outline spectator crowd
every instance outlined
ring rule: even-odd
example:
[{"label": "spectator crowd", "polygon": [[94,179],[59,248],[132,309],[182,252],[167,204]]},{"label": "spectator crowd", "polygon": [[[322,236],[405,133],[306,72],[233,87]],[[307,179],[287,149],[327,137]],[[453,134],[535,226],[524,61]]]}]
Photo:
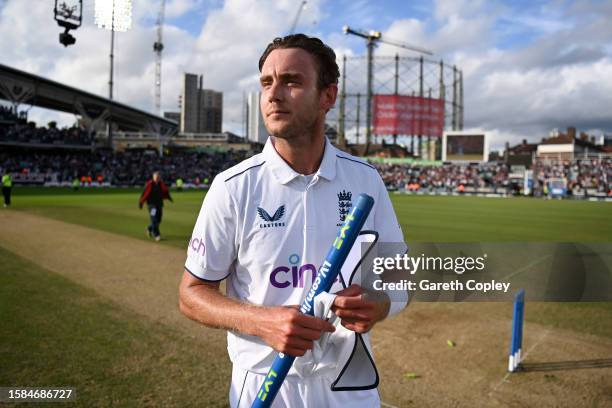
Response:
[{"label": "spectator crowd", "polygon": [[[524,186],[523,172],[513,174],[508,165],[498,162],[487,163],[453,164],[447,163],[437,166],[413,164],[387,164],[373,163],[380,173],[387,187],[392,190],[403,190],[415,192],[434,193],[472,192],[493,193],[522,194]],[[612,196],[612,158],[605,157],[600,159],[591,158],[554,162],[536,162],[534,166],[532,193],[537,196],[545,196],[548,192],[546,185],[551,179],[560,180],[566,187],[568,195],[602,194]]]},{"label": "spectator crowd", "polygon": [[[76,179],[120,186],[142,186],[154,171],[161,171],[165,180],[171,183],[180,178],[185,184],[206,185],[220,172],[238,163],[256,152],[235,150],[213,151],[173,150],[170,155],[159,156],[156,150],[138,149],[114,152],[109,149],[80,149],[14,149],[9,152],[5,149],[0,150],[0,169],[23,175],[24,179],[53,184],[71,183]],[[388,189],[429,194],[469,193],[518,194],[523,192],[524,181],[522,172],[513,172],[511,168],[502,162],[474,163],[465,164],[445,163],[438,165],[411,163],[393,164],[374,162],[375,166],[381,175]],[[533,167],[532,195],[547,196],[547,182],[553,179],[561,182],[566,188],[568,195],[585,196],[592,194],[612,196],[612,157],[550,162],[534,162]],[[47,128],[37,126],[33,123],[13,123],[9,126],[0,126],[0,142],[11,143],[93,146],[93,139],[84,131],[77,127],[58,129],[52,121]],[[0,118],[14,115],[12,111],[0,105]]]},{"label": "spectator crowd", "polygon": [[59,129],[52,121],[49,127],[37,127],[33,121],[28,123],[18,124],[7,127],[0,127],[0,141],[7,142],[39,144],[71,145],[90,146],[94,143],[94,138],[85,131],[77,127],[63,128]]},{"label": "spectator crowd", "polygon": [[567,186],[568,194],[573,195],[582,195],[590,191],[602,194],[606,194],[612,197],[612,157],[607,157],[600,160],[591,158],[580,159],[572,161],[542,162],[536,162],[534,166],[534,178],[537,178],[537,186],[543,186],[545,181],[552,178],[560,179],[564,180]]},{"label": "spectator crowd", "polygon": [[505,164],[491,163],[462,165],[454,164],[445,164],[438,166],[414,164],[388,164],[372,163],[378,170],[388,188],[395,190],[405,189],[409,191],[444,192],[460,191],[466,188],[483,189],[489,189],[495,192],[501,187],[505,188],[509,186],[509,169]]},{"label": "spectator crowd", "polygon": [[25,123],[27,120],[27,111],[18,111],[12,107],[8,107],[0,104],[0,122],[5,122],[10,124],[15,123]]},{"label": "spectator crowd", "polygon": [[122,152],[113,152],[109,150],[97,150],[93,152],[75,152],[67,153],[47,152],[25,153],[0,153],[0,167],[15,173],[39,176],[38,180],[48,183],[59,184],[72,182],[75,178],[120,186],[142,186],[154,171],[160,171],[168,182],[173,182],[180,177],[185,183],[208,184],[216,174],[236,164],[247,156],[247,152],[230,150],[226,152],[175,152],[171,155],[160,157],[156,151],[139,149]]},{"label": "spectator crowd", "polygon": [[[173,182],[179,178],[194,185],[207,184],[220,172],[248,157],[254,152],[232,150],[210,152],[176,151],[162,157],[152,150],[137,149],[118,152],[103,150],[63,153],[52,152],[20,153],[0,153],[0,167],[17,173],[36,174],[47,183],[63,183],[82,178],[122,186],[142,186],[154,171],[161,171],[166,181]],[[394,164],[372,163],[380,173],[388,189],[428,193],[476,192],[510,194],[522,193],[523,178],[513,177],[507,165],[499,163],[423,165],[415,164]],[[555,164],[538,163],[534,166],[533,189],[536,195],[542,195],[543,187],[548,179],[563,179],[569,194],[583,194],[588,191],[612,195],[612,158],[599,159],[586,159]]]}]

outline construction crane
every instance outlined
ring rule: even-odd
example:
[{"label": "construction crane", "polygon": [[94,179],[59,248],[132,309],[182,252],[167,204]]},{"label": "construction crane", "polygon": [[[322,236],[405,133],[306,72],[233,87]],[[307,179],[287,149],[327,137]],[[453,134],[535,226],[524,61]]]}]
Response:
[{"label": "construction crane", "polygon": [[155,72],[155,110],[158,115],[161,115],[161,72],[163,44],[162,39],[166,0],[161,0],[161,5],[156,24],[157,39],[153,46],[153,49],[156,55]]},{"label": "construction crane", "polygon": [[296,29],[299,18],[301,14],[302,10],[306,8],[307,1],[303,0],[305,1],[302,1],[299,7],[296,15],[292,24],[289,34],[294,34]]},{"label": "construction crane", "polygon": [[409,50],[417,52],[422,54],[433,55],[433,52],[423,48],[399,42],[399,41],[383,38],[382,34],[377,31],[364,32],[351,29],[347,24],[343,28],[343,32],[347,35],[351,34],[366,39],[367,43],[367,87],[366,110],[366,146],[365,151],[367,155],[371,138],[371,124],[372,118],[371,105],[373,90],[373,75],[372,71],[373,63],[373,54],[374,48],[378,42],[384,43]]}]

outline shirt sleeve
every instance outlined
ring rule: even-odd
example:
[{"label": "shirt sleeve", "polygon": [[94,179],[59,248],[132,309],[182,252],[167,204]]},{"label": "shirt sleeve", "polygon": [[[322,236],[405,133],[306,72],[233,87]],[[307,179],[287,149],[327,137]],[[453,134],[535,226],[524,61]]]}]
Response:
[{"label": "shirt sleeve", "polygon": [[222,178],[216,177],[205,197],[188,246],[185,269],[197,278],[208,281],[219,281],[227,278],[233,270],[237,252],[236,227],[237,214],[235,205]]},{"label": "shirt sleeve", "polygon": [[[374,217],[374,228],[379,234],[377,255],[381,257],[393,257],[406,254],[408,250],[401,227],[399,223],[388,192],[383,182],[379,176],[379,185],[378,200]],[[398,313],[405,308],[408,302],[408,291],[388,290],[386,292],[391,302],[390,308],[388,316],[390,317]],[[393,280],[397,280],[401,274],[394,273]]]}]

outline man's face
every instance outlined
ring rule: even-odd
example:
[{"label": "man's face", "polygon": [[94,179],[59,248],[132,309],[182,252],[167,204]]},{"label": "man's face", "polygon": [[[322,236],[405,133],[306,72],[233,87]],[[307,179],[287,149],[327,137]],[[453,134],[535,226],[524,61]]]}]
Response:
[{"label": "man's face", "polygon": [[159,182],[160,178],[160,177],[159,173],[154,173],[153,176],[153,180],[155,183]]},{"label": "man's face", "polygon": [[304,50],[297,48],[277,49],[271,52],[263,65],[260,80],[262,90],[261,101],[261,108],[267,130],[273,136],[285,139],[292,139],[299,135],[312,134],[324,119],[326,111],[333,107],[337,90],[335,85],[319,90],[317,86],[318,74],[318,67],[314,57]]}]

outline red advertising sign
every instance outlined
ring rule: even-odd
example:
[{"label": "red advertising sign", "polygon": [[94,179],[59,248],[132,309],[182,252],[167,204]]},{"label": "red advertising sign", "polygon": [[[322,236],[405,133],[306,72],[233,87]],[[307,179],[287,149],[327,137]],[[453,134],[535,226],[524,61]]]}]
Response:
[{"label": "red advertising sign", "polygon": [[444,100],[421,97],[398,95],[373,95],[374,134],[379,135],[389,135],[393,134],[404,135],[418,135],[442,137],[444,126]]}]

